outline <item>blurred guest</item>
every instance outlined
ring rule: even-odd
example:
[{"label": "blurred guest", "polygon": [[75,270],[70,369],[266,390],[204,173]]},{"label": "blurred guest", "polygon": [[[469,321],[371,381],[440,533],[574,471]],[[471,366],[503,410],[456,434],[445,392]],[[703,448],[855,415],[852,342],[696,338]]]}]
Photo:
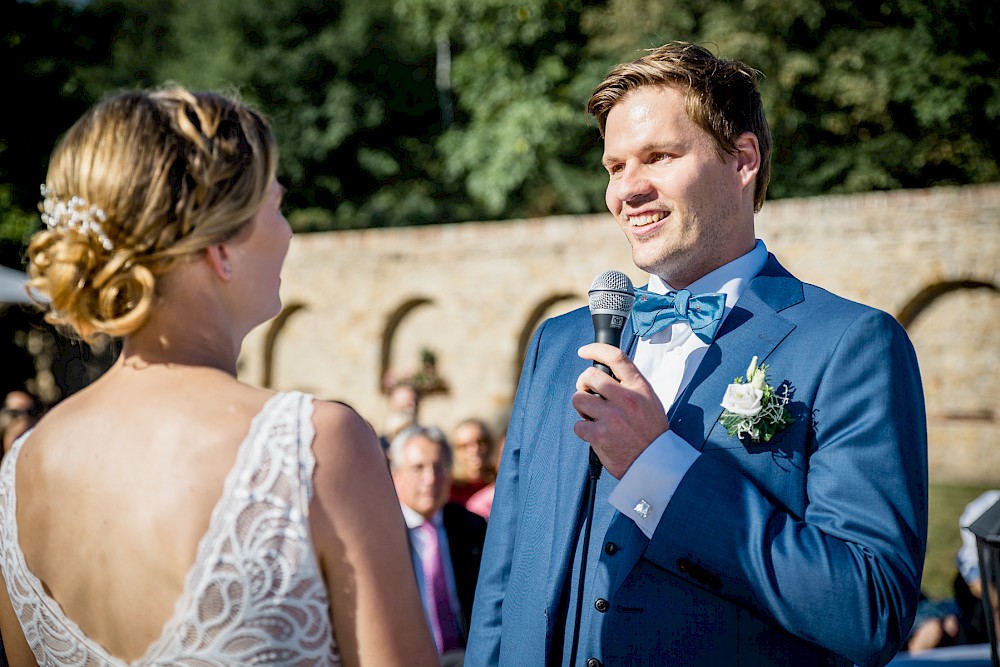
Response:
[{"label": "blurred guest", "polygon": [[390,454],[388,446],[397,434],[408,427],[418,424],[418,416],[421,396],[417,387],[413,383],[405,381],[389,381],[388,386],[388,415],[385,420],[380,434],[380,438],[388,458]]},{"label": "blurred guest", "polygon": [[964,510],[959,520],[962,545],[956,554],[957,573],[954,581],[955,601],[959,611],[960,629],[960,643],[986,643],[988,639],[985,611],[982,601],[982,583],[975,535],[968,528],[989,509],[1000,500],[1000,490],[993,489],[985,492],[969,503]]},{"label": "blurred guest", "polygon": [[[487,519],[489,519],[496,487],[496,478],[486,486],[473,494],[465,504],[467,509]],[[498,468],[504,445],[506,438],[506,432],[500,436],[496,452],[493,458],[493,462],[494,470]]]},{"label": "blurred guest", "polygon": [[981,600],[982,586],[975,535],[967,528],[1000,499],[1000,490],[988,490],[967,505],[959,519],[959,525],[962,544],[956,555],[957,572],[953,582],[954,597],[950,599],[934,600],[922,595],[913,629],[903,649],[913,653],[918,653],[929,649],[954,645],[984,643],[989,640],[984,609]]},{"label": "blurred guest", "polygon": [[35,425],[44,411],[43,404],[37,396],[25,390],[15,390],[7,393],[0,411],[0,436],[2,440],[3,451],[0,457],[8,452],[16,439]]},{"label": "blurred guest", "polygon": [[94,106],[66,133],[52,156],[42,193],[43,229],[29,243],[31,284],[48,302],[47,321],[73,330],[86,341],[105,335],[123,339],[119,360],[99,380],[53,407],[27,436],[17,441],[0,468],[0,627],[8,657],[13,665],[436,665],[438,656],[424,622],[416,579],[400,562],[408,557],[405,529],[375,433],[353,409],[296,392],[273,393],[237,381],[237,361],[245,335],[280,312],[280,273],[292,235],[283,214],[275,138],[265,118],[235,99],[173,87],[120,93]]},{"label": "blurred guest", "polygon": [[459,423],[454,432],[454,461],[450,501],[465,504],[472,495],[484,488],[495,480],[497,467],[494,458],[494,441],[490,429],[482,419],[470,418]]},{"label": "blurred guest", "polygon": [[486,528],[485,520],[456,503],[447,502],[450,482],[451,450],[443,433],[438,428],[414,426],[400,432],[392,442],[390,459],[393,478],[405,520],[410,530],[411,552],[428,619],[444,665],[462,665],[464,653]]},{"label": "blurred guest", "polygon": [[399,433],[406,428],[417,424],[416,417],[414,413],[406,411],[396,411],[389,414],[384,423],[382,434],[389,442]]},{"label": "blurred guest", "polygon": [[418,389],[412,382],[401,381],[394,384],[389,393],[389,404],[390,412],[397,412],[410,414],[415,421],[419,412],[420,402],[420,394]]}]

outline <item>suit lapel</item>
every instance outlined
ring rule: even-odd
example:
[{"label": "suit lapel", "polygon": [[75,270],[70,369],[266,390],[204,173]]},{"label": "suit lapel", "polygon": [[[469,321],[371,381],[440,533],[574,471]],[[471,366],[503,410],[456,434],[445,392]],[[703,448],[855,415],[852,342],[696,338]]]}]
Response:
[{"label": "suit lapel", "polygon": [[691,381],[668,413],[672,430],[699,450],[703,449],[711,431],[715,427],[722,412],[721,402],[727,386],[737,377],[744,376],[753,355],[762,363],[796,326],[780,315],[780,311],[803,300],[802,283],[789,274],[777,261],[772,254],[761,271],[750,283],[726,319]]}]

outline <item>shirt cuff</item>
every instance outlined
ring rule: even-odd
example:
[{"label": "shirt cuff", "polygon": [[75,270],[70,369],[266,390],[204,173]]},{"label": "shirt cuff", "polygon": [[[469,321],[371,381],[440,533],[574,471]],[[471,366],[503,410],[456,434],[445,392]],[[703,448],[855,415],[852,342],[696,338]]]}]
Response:
[{"label": "shirt cuff", "polygon": [[663,512],[686,473],[700,455],[698,451],[679,436],[668,430],[659,436],[633,463],[620,480],[609,496],[609,502],[624,515],[630,517],[647,537],[651,539],[657,527]]}]

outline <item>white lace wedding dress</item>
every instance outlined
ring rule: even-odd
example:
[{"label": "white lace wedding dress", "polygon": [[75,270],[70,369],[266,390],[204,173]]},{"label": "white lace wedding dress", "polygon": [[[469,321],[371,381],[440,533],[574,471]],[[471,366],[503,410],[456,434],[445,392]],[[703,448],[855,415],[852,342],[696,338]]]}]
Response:
[{"label": "white lace wedding dress", "polygon": [[[274,395],[255,417],[225,483],[223,495],[213,511],[208,530],[200,542],[195,563],[187,575],[184,590],[159,638],[134,665],[139,666],[340,665],[329,619],[329,600],[309,536],[308,507],[312,494],[313,451],[312,397],[297,392]],[[128,665],[85,636],[74,622],[66,618],[57,602],[46,595],[41,582],[28,570],[19,545],[16,521],[15,466],[24,436],[4,458],[0,470],[0,562],[9,595],[29,645],[41,666],[69,666]]]}]

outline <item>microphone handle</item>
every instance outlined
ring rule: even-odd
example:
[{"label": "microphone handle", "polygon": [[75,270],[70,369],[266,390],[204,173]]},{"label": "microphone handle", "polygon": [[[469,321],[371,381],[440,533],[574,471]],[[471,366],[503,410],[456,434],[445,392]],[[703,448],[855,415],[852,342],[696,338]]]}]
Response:
[{"label": "microphone handle", "polygon": [[[595,339],[594,342],[608,344],[620,349],[625,316],[621,314],[601,312],[603,313],[593,313],[592,318],[594,326]],[[611,370],[608,366],[595,361],[592,366],[613,377]]]}]

